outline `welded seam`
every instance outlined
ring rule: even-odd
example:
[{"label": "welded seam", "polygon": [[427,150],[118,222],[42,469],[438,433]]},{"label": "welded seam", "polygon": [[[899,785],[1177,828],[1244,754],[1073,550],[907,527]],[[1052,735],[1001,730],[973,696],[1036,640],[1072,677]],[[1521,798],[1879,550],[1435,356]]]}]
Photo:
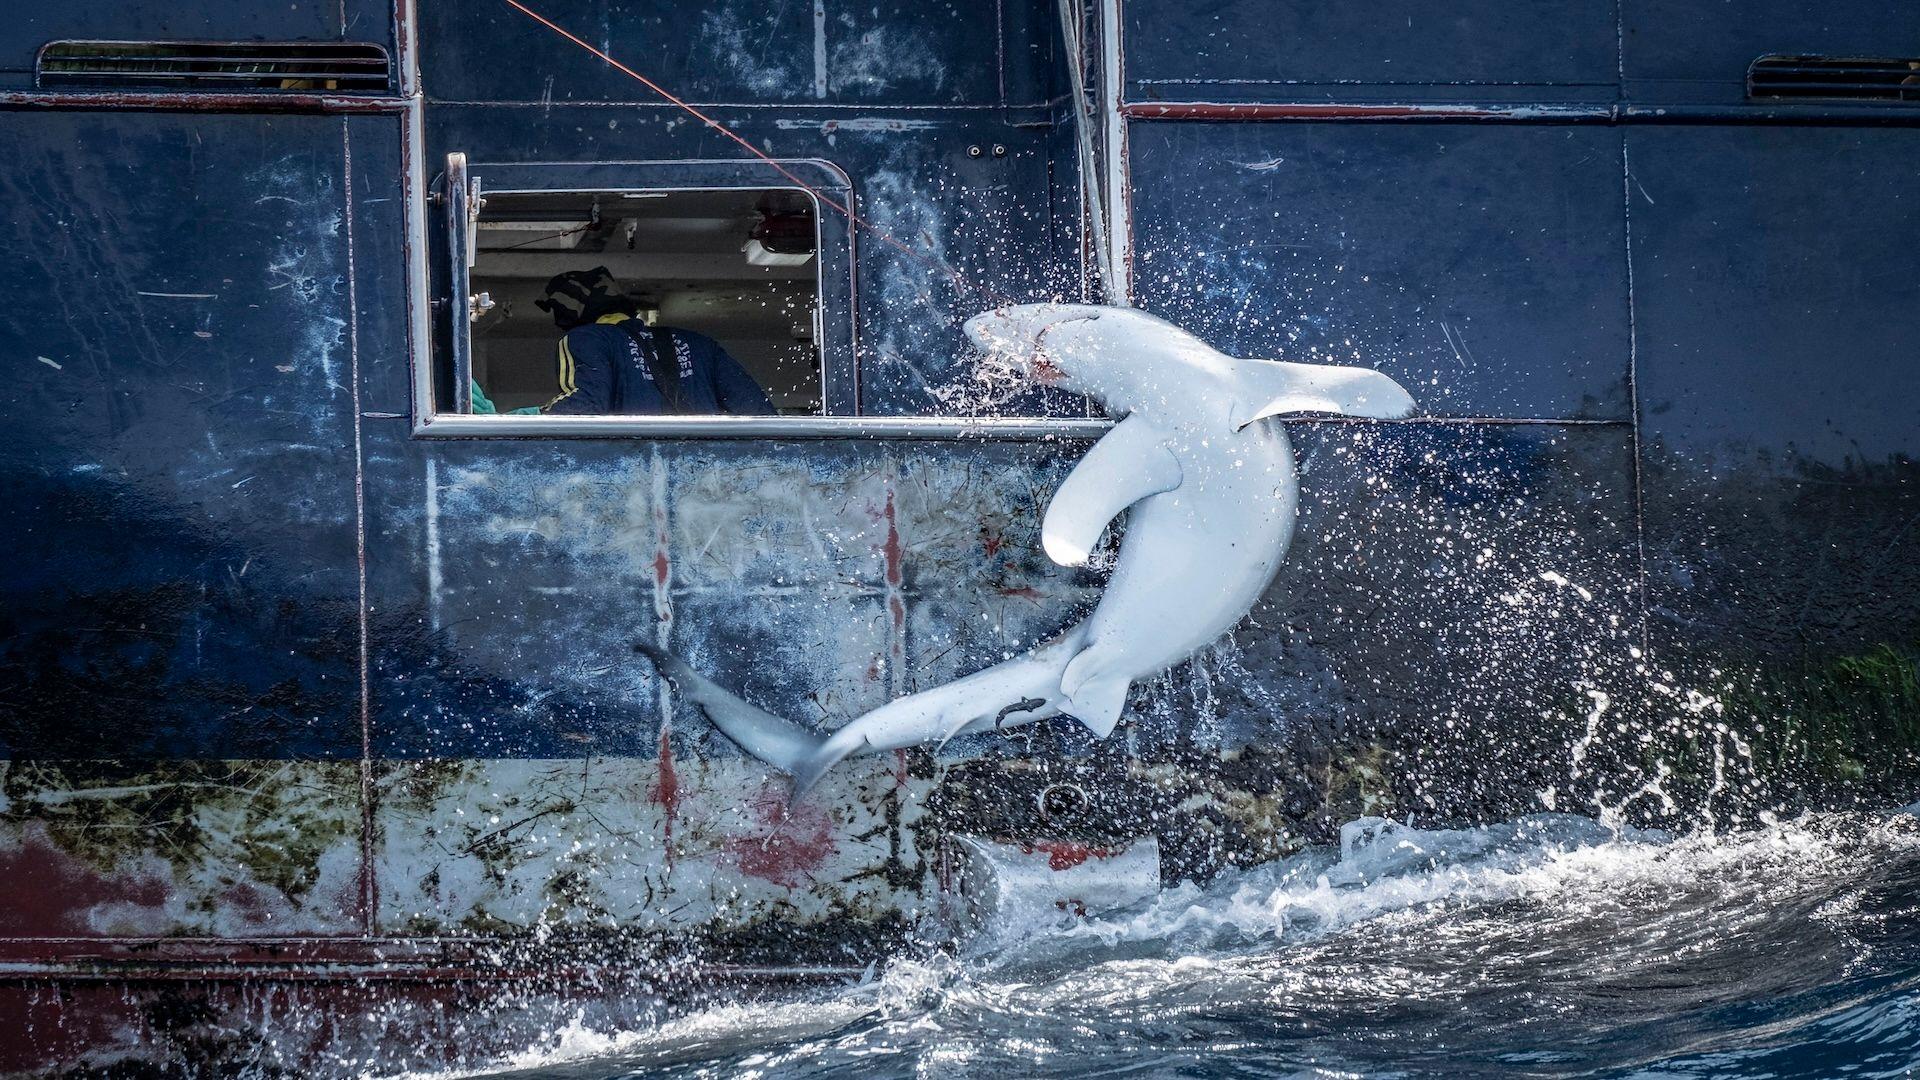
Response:
[{"label": "welded seam", "polygon": [[[1620,132],[1623,185],[1623,241],[1626,279],[1629,340],[1628,392],[1631,427],[1632,466],[1631,477],[1636,546],[1641,663],[1651,666],[1647,567],[1645,533],[1641,414],[1639,405],[1637,359],[1637,298],[1635,292],[1631,215],[1633,185],[1626,131]],[[1615,0],[1617,100],[1622,109],[1626,105],[1625,44],[1625,5]]]},{"label": "welded seam", "polygon": [[1645,535],[1641,417],[1637,363],[1637,316],[1634,275],[1631,216],[1632,179],[1626,133],[1622,131],[1621,138],[1624,244],[1629,339],[1628,368],[1628,392],[1631,427],[1632,467],[1631,479],[1635,528],[1639,600],[1640,645],[1643,661],[1650,663],[1648,601],[1648,580]]},{"label": "welded seam", "polygon": [[[772,105],[766,102],[687,100],[688,105],[705,110],[729,109],[768,112],[799,110],[857,112],[963,112],[992,113],[1003,109],[1001,102],[979,103],[910,103],[906,104],[799,101],[785,101]],[[650,99],[581,99],[558,103],[559,107],[610,108],[645,110],[674,110],[679,106]],[[431,99],[436,106],[482,106],[491,108],[552,109],[557,104],[538,100],[497,100],[435,97]],[[1035,103],[1026,107],[1041,108],[1040,103]]]},{"label": "welded seam", "polygon": [[[650,447],[648,514],[654,548],[652,568],[655,621],[653,640],[663,650],[671,650],[674,615],[673,587],[672,506],[670,499],[670,471],[657,442]],[[664,875],[667,887],[671,891],[677,848],[678,783],[672,743],[674,728],[674,686],[668,678],[655,678],[659,718],[657,733],[658,777],[655,788],[662,812],[662,836]]]},{"label": "welded seam", "polygon": [[1778,107],[1732,106],[1712,104],[1520,104],[1401,102],[1290,102],[1155,101],[1126,103],[1121,112],[1132,121],[1153,123],[1226,122],[1349,123],[1450,123],[1469,122],[1545,124],[1672,125],[1755,125],[1920,127],[1920,111],[1876,106],[1797,105]]},{"label": "welded seam", "polygon": [[437,473],[437,457],[430,456],[425,460],[424,537],[427,573],[429,625],[436,634],[442,629],[442,605],[441,596],[444,582],[439,529],[439,485]]},{"label": "welded seam", "polygon": [[[650,447],[648,469],[649,491],[648,511],[654,547],[653,578],[653,597],[655,620],[653,640],[662,649],[671,649],[674,614],[673,598],[672,531],[669,469],[657,443]],[[658,679],[659,703],[663,734],[671,730],[673,716],[670,680]]]},{"label": "welded seam", "polygon": [[813,94],[816,99],[825,99],[828,95],[828,56],[826,36],[827,16],[824,0],[815,0],[813,7],[813,59],[814,65]]},{"label": "welded seam", "polygon": [[999,106],[1003,111],[1009,107],[1009,98],[1007,90],[1007,30],[1004,0],[996,0],[995,9],[996,88]]},{"label": "welded seam", "polygon": [[1133,257],[1134,245],[1130,175],[1128,116],[1125,110],[1123,19],[1120,0],[1102,0],[1102,106],[1106,129],[1107,237],[1114,288],[1106,303],[1133,307]]},{"label": "welded seam", "polygon": [[359,774],[362,819],[360,897],[363,934],[373,934],[378,889],[374,880],[374,830],[370,682],[370,660],[365,485],[361,380],[358,344],[357,268],[355,258],[354,180],[351,159],[351,135],[349,122],[342,118],[344,203],[347,255],[349,362],[354,448],[354,485],[357,579],[359,712],[361,743]]},{"label": "welded seam", "polygon": [[1616,27],[1616,88],[1615,100],[1622,103],[1625,99],[1625,84],[1624,5],[1623,0],[1616,0],[1614,7]]}]

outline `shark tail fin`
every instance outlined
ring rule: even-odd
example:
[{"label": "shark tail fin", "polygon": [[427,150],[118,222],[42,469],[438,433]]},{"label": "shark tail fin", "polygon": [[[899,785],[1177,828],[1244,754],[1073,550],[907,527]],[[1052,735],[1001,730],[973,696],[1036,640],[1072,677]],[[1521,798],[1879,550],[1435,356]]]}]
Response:
[{"label": "shark tail fin", "polygon": [[1247,396],[1233,404],[1230,421],[1236,430],[1264,417],[1287,413],[1314,412],[1392,420],[1412,414],[1416,404],[1410,394],[1391,378],[1373,369],[1348,366],[1297,363],[1260,359],[1237,359],[1232,368]]},{"label": "shark tail fin", "polygon": [[843,728],[823,740],[808,758],[790,770],[793,782],[793,796],[797,798],[809,790],[835,765],[845,758],[863,749],[866,743],[857,731],[849,735],[847,728]]},{"label": "shark tail fin", "polygon": [[[826,768],[815,763],[832,741],[828,737],[763,710],[705,678],[673,654],[649,642],[635,642],[634,650],[648,659],[661,674],[719,730],[748,753],[771,766],[798,777],[807,772],[814,780]],[[843,751],[826,765],[846,755]]]}]

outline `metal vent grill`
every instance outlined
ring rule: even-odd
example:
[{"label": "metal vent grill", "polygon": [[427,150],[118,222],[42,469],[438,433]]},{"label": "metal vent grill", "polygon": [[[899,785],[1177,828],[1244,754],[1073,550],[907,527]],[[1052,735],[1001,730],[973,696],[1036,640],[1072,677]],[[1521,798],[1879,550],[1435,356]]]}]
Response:
[{"label": "metal vent grill", "polygon": [[1753,99],[1831,99],[1920,102],[1920,59],[1768,55],[1754,60],[1747,75],[1747,95]]},{"label": "metal vent grill", "polygon": [[386,51],[376,44],[347,42],[167,41],[65,41],[47,43],[38,53],[36,81],[40,87],[153,88],[205,91],[383,91],[389,88],[390,62]]}]

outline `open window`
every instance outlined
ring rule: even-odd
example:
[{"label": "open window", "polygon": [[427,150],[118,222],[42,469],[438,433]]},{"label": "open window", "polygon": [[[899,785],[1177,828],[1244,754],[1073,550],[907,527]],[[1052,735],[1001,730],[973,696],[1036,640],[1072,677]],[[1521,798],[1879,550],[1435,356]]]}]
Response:
[{"label": "open window", "polygon": [[460,417],[511,419],[516,432],[581,421],[672,422],[734,416],[784,419],[854,414],[855,392],[850,235],[840,214],[823,215],[816,192],[837,201],[848,198],[845,177],[819,162],[782,162],[805,186],[761,163],[712,162],[485,165],[452,153],[434,188],[439,236],[434,248],[435,333],[421,385],[432,392],[421,402],[424,424]]}]

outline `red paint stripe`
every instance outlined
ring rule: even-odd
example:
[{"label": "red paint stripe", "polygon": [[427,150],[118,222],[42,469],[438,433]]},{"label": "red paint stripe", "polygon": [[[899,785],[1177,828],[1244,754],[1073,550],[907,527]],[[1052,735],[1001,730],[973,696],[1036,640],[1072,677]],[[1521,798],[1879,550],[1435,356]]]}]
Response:
[{"label": "red paint stripe", "polygon": [[389,97],[326,95],[290,93],[216,93],[0,91],[0,107],[45,108],[105,108],[165,111],[246,112],[319,112],[361,114],[387,114],[403,112],[409,104],[405,99]]},{"label": "red paint stripe", "polygon": [[889,589],[899,589],[903,582],[903,550],[897,523],[894,493],[890,489],[887,494],[883,512],[887,530],[883,548],[885,564],[885,580]]},{"label": "red paint stripe", "polygon": [[671,740],[671,728],[663,725],[659,735],[658,772],[657,779],[651,791],[652,800],[662,807],[665,817],[665,859],[667,866],[671,868],[673,857],[673,834],[681,797]]},{"label": "red paint stripe", "polygon": [[886,530],[882,548],[889,632],[888,639],[889,661],[889,693],[896,696],[903,692],[905,685],[907,610],[904,595],[904,546],[898,525],[893,476],[889,475],[883,514]]},{"label": "red paint stripe", "polygon": [[[671,588],[672,563],[671,550],[671,529],[666,506],[662,503],[653,507],[652,514],[655,531],[656,549],[651,565],[655,587],[654,593],[657,620],[663,625],[672,621]],[[659,462],[655,462],[654,468],[660,468]]]},{"label": "red paint stripe", "polygon": [[1455,105],[1317,103],[1132,102],[1121,106],[1121,113],[1130,119],[1151,120],[1273,120],[1296,119],[1472,119],[1476,120],[1605,119],[1613,114],[1608,106],[1551,108],[1532,106],[1510,108]]},{"label": "red paint stripe", "polygon": [[1125,849],[1088,844],[1075,841],[1054,840],[1050,841],[1036,841],[1024,846],[1029,853],[1042,852],[1048,854],[1048,864],[1051,871],[1063,871],[1080,865],[1091,859],[1108,859],[1123,853]]}]

